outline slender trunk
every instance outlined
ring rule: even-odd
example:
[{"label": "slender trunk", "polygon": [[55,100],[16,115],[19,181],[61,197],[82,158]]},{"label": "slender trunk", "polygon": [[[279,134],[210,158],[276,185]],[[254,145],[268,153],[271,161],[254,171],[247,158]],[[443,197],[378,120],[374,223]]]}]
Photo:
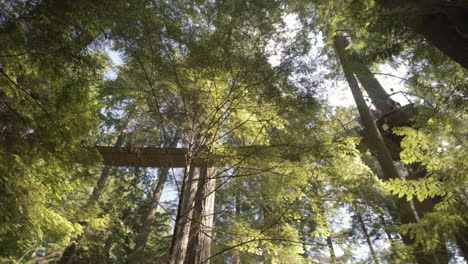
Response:
[{"label": "slender trunk", "polygon": [[364,126],[368,134],[371,145],[376,151],[376,157],[382,169],[385,179],[385,180],[401,178],[400,177],[394,165],[393,161],[389,152],[385,145],[384,141],[370,113],[357,82],[353,74],[351,66],[347,55],[345,49],[348,46],[345,37],[335,37],[334,44],[337,53],[347,80],[351,90]]},{"label": "slender trunk", "polygon": [[233,253],[233,264],[241,264],[240,253],[238,250],[234,250]]},{"label": "slender trunk", "polygon": [[[128,260],[128,264],[136,264],[141,263],[141,258],[147,243],[149,235],[151,230],[151,226],[153,222],[156,217],[157,210],[164,187],[167,181],[168,176],[169,172],[169,168],[160,168],[159,178],[156,187],[155,187],[149,200],[149,208],[147,212],[144,216],[141,224],[136,232],[135,245],[134,249]],[[178,140],[178,132],[176,132],[172,140],[169,145],[169,148],[172,148],[176,147]]]},{"label": "slender trunk", "polygon": [[371,241],[369,235],[367,228],[362,217],[361,213],[356,210],[356,215],[358,219],[358,221],[360,225],[364,235],[373,259],[375,264],[379,264],[378,258]]},{"label": "slender trunk", "polygon": [[332,264],[337,263],[337,260],[335,252],[333,246],[332,240],[330,236],[329,235],[326,239],[327,245],[329,250],[331,262]]},{"label": "slender trunk", "polygon": [[107,166],[105,166],[102,170],[96,186],[93,190],[93,191],[88,201],[88,204],[93,204],[93,203],[98,201],[103,192],[105,188],[106,183],[111,173],[111,167]]},{"label": "slender trunk", "polygon": [[133,251],[129,257],[128,262],[130,264],[136,264],[141,263],[141,258],[144,252],[148,239],[149,235],[151,231],[151,226],[153,222],[156,217],[157,209],[164,187],[168,177],[169,172],[169,168],[161,168],[160,171],[158,182],[155,189],[153,190],[150,203],[149,208],[143,219],[141,226],[138,227],[136,234],[135,241],[135,245]]},{"label": "slender trunk", "polygon": [[[325,210],[324,203],[320,195],[321,186],[314,183],[311,184],[315,187],[315,192],[314,192],[316,196],[314,197],[317,201],[317,204],[318,208],[317,213],[325,216]],[[337,260],[335,252],[333,246],[332,238],[331,236],[332,232],[329,227],[327,222],[327,226],[326,226],[329,231],[329,235],[326,237],[326,241],[330,256],[330,262],[333,264],[338,263]]]},{"label": "slender trunk", "polygon": [[201,170],[197,194],[195,200],[195,206],[191,226],[189,240],[189,246],[187,250],[187,255],[185,261],[186,264],[208,264],[210,263],[212,234],[214,215],[214,208],[216,184],[215,174],[216,170],[213,168],[209,168],[203,167]]},{"label": "slender trunk", "polygon": [[175,227],[171,248],[170,253],[170,257],[169,264],[180,264],[184,263],[187,250],[189,235],[191,224],[190,220],[192,217],[194,206],[194,201],[198,186],[198,182],[200,175],[200,168],[190,168],[189,166],[186,170],[182,187]]}]

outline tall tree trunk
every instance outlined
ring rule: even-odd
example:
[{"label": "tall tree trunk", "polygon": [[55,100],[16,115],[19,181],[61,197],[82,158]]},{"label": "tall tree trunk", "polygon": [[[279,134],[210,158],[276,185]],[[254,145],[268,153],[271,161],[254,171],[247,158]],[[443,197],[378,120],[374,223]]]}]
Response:
[{"label": "tall tree trunk", "polygon": [[71,242],[69,246],[66,247],[59,261],[57,262],[60,264],[72,264],[74,263],[74,259],[78,250],[78,246],[75,242]]},{"label": "tall tree trunk", "polygon": [[195,200],[195,206],[191,226],[189,240],[189,246],[187,250],[187,255],[185,259],[185,264],[208,264],[210,263],[212,234],[214,215],[215,194],[216,186],[216,169],[204,167],[201,170],[197,194]]},{"label": "tall tree trunk", "polygon": [[371,241],[368,231],[361,214],[358,210],[355,210],[356,215],[358,219],[358,221],[362,230],[370,251],[375,264],[379,264],[378,258]]},{"label": "tall tree trunk", "polygon": [[[349,62],[349,68],[352,68],[355,74],[358,78],[364,88],[370,96],[375,105],[379,105],[384,108],[386,103],[387,105],[386,110],[380,109],[385,113],[393,110],[395,102],[388,100],[388,95],[385,91],[380,83],[373,75],[366,65],[359,62],[352,58],[358,57],[354,54],[346,57]],[[399,214],[402,223],[409,223],[418,222],[418,215],[423,216],[425,213],[433,211],[435,203],[431,197],[422,202],[414,201],[414,208],[405,201],[398,200],[397,203],[399,210]],[[423,178],[427,171],[419,164],[415,164],[411,166],[413,172],[409,174],[408,179],[417,180]],[[436,251],[437,253],[437,258],[432,261],[446,263],[448,256],[445,246],[441,243]],[[340,44],[343,52],[345,52],[345,48],[349,44],[345,37],[339,37]],[[382,144],[370,139],[371,148],[378,149],[374,146]],[[399,142],[392,142],[394,144],[399,146]],[[381,146],[386,148],[385,144]],[[403,239],[409,241],[406,237]],[[366,126],[366,131],[370,131],[367,128]],[[417,211],[417,215],[413,214]],[[397,120],[392,120],[398,123]],[[422,256],[427,254],[423,253]]]},{"label": "tall tree trunk", "polygon": [[392,158],[376,125],[370,113],[357,82],[353,74],[352,64],[349,61],[349,57],[346,53],[347,41],[345,37],[340,37],[336,36],[334,42],[334,46],[343,68],[344,73],[351,90],[364,126],[368,134],[371,146],[376,152],[377,159],[382,169],[386,181],[387,180],[400,178],[400,177],[394,165]]},{"label": "tall tree trunk", "polygon": [[115,238],[115,234],[112,232],[110,232],[110,233],[105,241],[103,250],[103,254],[104,256],[107,260],[110,259],[111,252],[113,241],[114,243]]},{"label": "tall tree trunk", "polygon": [[[370,113],[354,75],[351,60],[348,58],[352,57],[345,50],[348,44],[346,38],[337,36],[334,40],[334,46],[343,68],[344,73],[351,90],[361,118],[369,139],[369,147],[373,149],[376,157],[381,167],[384,176],[384,180],[395,179],[399,179],[400,178],[399,174],[394,165],[392,158],[376,125],[370,114]],[[401,224],[416,223],[417,221],[409,204],[405,200],[396,198],[395,200],[398,211],[395,215]],[[434,261],[432,254],[425,254],[423,248],[417,247],[417,253],[416,256],[419,264],[435,262]],[[414,240],[409,235],[402,235],[403,242],[408,245],[414,244]],[[445,257],[441,257],[442,259],[446,259]]]},{"label": "tall tree trunk", "polygon": [[[169,168],[160,168],[159,176],[158,181],[156,186],[153,190],[151,197],[149,197],[149,204],[148,210],[143,217],[141,225],[137,229],[135,241],[135,246],[133,251],[128,260],[128,264],[136,264],[141,263],[141,258],[144,252],[148,239],[151,230],[151,226],[153,222],[156,217],[157,210],[164,187],[167,181],[168,176],[169,172]],[[171,141],[168,147],[172,148],[176,147],[179,138],[177,130],[174,137]]]},{"label": "tall tree trunk", "polygon": [[[447,56],[458,63],[463,67],[468,70],[468,35],[463,35],[458,29],[456,24],[454,24],[447,12],[452,12],[448,10],[441,10],[441,12],[422,16],[418,24],[413,27],[417,33],[421,34],[427,41],[438,49]],[[468,25],[468,9],[463,10],[458,10],[457,15],[461,16],[465,21],[465,26]],[[468,34],[468,32],[464,32],[464,34]]]},{"label": "tall tree trunk", "polygon": [[200,168],[194,168],[188,167],[184,176],[178,210],[173,238],[170,253],[170,257],[169,264],[183,264],[186,256],[188,243],[192,217],[194,209],[194,201],[198,186],[198,182],[200,175]]},{"label": "tall tree trunk", "polygon": [[401,0],[377,0],[376,3],[384,8],[388,9],[401,10],[401,17],[406,18],[405,23],[417,33],[423,36],[427,41],[453,60],[460,64],[463,68],[468,69],[468,6],[467,1],[419,0],[415,1]]}]

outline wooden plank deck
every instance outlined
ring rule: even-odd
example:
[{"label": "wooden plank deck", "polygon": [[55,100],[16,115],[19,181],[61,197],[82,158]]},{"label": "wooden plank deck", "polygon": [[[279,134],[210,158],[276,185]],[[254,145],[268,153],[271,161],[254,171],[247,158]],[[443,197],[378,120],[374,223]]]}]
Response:
[{"label": "wooden plank deck", "polygon": [[[189,158],[189,150],[186,148],[165,148],[143,147],[135,148],[104,146],[96,146],[95,148],[102,156],[104,165],[111,166],[134,167],[157,167],[180,168],[185,168]],[[286,147],[294,149],[293,154],[284,153],[284,158],[289,160],[296,161],[300,159],[300,155],[303,151],[307,151],[307,147],[303,146],[283,145],[278,145],[274,146],[251,146],[233,147],[231,152],[219,153],[210,153],[208,157],[205,151],[198,149],[192,149],[191,152],[195,157],[191,160],[190,165],[196,167],[222,167],[239,166],[239,163],[248,160],[252,161],[261,156],[269,155],[270,151],[281,151]]]},{"label": "wooden plank deck", "polygon": [[[133,148],[98,146],[96,148],[103,158],[104,165],[111,166],[142,167],[160,167],[181,168],[185,168],[188,160],[188,149],[182,148]],[[199,158],[192,161],[192,166],[208,166],[208,163]]]}]

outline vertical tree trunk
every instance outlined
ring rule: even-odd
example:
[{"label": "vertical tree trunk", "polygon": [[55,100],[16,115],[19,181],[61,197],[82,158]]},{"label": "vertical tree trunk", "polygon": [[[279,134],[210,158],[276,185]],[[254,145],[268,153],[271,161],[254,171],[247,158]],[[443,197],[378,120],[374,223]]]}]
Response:
[{"label": "vertical tree trunk", "polygon": [[200,168],[194,168],[188,167],[184,176],[176,221],[174,233],[170,253],[170,257],[169,264],[183,264],[185,260],[187,249],[192,216],[194,207],[194,201],[198,186],[198,182],[200,175]]},{"label": "vertical tree trunk", "polygon": [[[421,35],[431,44],[447,56],[468,70],[468,6],[467,1],[451,1],[435,0],[431,1],[427,0],[419,1],[397,0],[377,0],[376,3],[382,7],[391,10],[402,10],[401,17],[406,20],[406,24],[416,32]],[[405,10],[411,10],[410,12]]]},{"label": "vertical tree trunk", "polygon": [[335,37],[334,46],[337,53],[347,80],[351,90],[364,126],[368,134],[371,147],[375,149],[377,154],[376,157],[382,169],[386,181],[387,180],[400,178],[400,177],[393,163],[393,161],[389,152],[385,145],[384,141],[370,113],[357,82],[353,74],[352,68],[345,50],[347,46],[347,42],[345,37]]},{"label": "vertical tree trunk", "polygon": [[373,259],[375,264],[379,264],[378,258],[371,241],[369,235],[367,228],[362,217],[361,213],[356,210],[356,215],[358,219],[358,221],[362,230],[367,243]]},{"label": "vertical tree trunk", "polygon": [[195,200],[195,206],[191,226],[189,240],[189,246],[187,250],[187,255],[185,259],[185,264],[209,264],[209,259],[211,255],[211,250],[212,232],[214,216],[214,208],[216,184],[216,180],[215,176],[216,170],[213,168],[209,168],[203,167],[201,170],[197,194]]},{"label": "vertical tree trunk", "polygon": [[233,264],[241,264],[240,254],[239,250],[234,249],[233,252]]},{"label": "vertical tree trunk", "polygon": [[156,217],[157,207],[159,203],[164,187],[168,177],[169,172],[169,168],[160,168],[160,170],[158,182],[152,193],[151,198],[150,204],[147,212],[144,216],[141,224],[138,228],[136,234],[135,241],[135,245],[133,251],[129,257],[128,262],[130,264],[136,264],[141,263],[142,259],[141,258],[144,252],[151,229],[151,225]]},{"label": "vertical tree trunk", "polygon": [[115,236],[113,232],[111,232],[108,236],[104,244],[103,253],[106,259],[110,259],[111,252],[113,241],[114,243],[115,237],[113,236]]},{"label": "vertical tree trunk", "polygon": [[[353,56],[346,56],[345,48],[349,44],[345,37],[337,37],[337,42],[334,46],[339,48],[343,54],[340,60],[347,60],[347,64],[349,73],[352,78],[352,72],[354,71],[364,88],[368,93],[375,104],[383,108],[385,103],[387,105],[386,111],[380,109],[384,112],[393,110],[387,106],[393,106],[387,99],[388,95],[379,82],[372,74],[370,70],[363,64],[351,59]],[[433,211],[434,205],[434,201],[431,199],[427,199],[423,202],[415,201],[415,208],[413,208],[404,200],[399,199],[396,201],[399,210],[398,214],[402,224],[419,222],[417,215],[423,216],[427,212]],[[388,152],[385,143],[379,142],[375,136],[373,138],[375,122],[372,120],[373,125],[366,125],[364,119],[367,118],[362,116],[360,110],[360,114],[367,132],[369,135],[370,147],[377,151],[377,158],[381,166],[384,162],[390,166],[389,160],[381,153]],[[437,258],[432,258],[431,262],[447,263],[447,252],[444,245],[440,244],[439,248],[436,251]],[[424,177],[425,173],[425,169],[421,170],[421,166],[415,164],[413,169],[415,172],[410,174],[408,177],[416,180]],[[404,235],[403,240],[411,244],[413,240]],[[426,253],[416,253],[421,255],[421,259],[427,258]],[[379,138],[383,138],[377,128],[377,133]],[[355,97],[356,102],[364,100]],[[355,89],[355,91],[360,93],[360,89]],[[372,127],[370,132],[368,127]],[[413,213],[415,212],[419,213],[416,215]],[[344,64],[342,68],[346,68]],[[390,159],[393,159],[390,154]],[[365,115],[367,116],[368,110]],[[352,66],[352,71],[350,70]]]},{"label": "vertical tree trunk", "polygon": [[[361,118],[369,139],[369,147],[375,150],[375,155],[381,167],[384,176],[384,180],[395,179],[399,179],[400,178],[399,174],[394,165],[392,158],[376,125],[370,114],[370,113],[357,82],[353,74],[353,70],[351,60],[349,59],[350,55],[346,53],[347,42],[346,38],[337,36],[334,40],[334,46],[343,68],[344,73],[351,90]],[[417,221],[409,204],[404,199],[395,199],[397,210],[396,214],[397,218],[401,224],[416,223]],[[416,247],[416,257],[419,264],[435,262],[432,254],[425,253],[424,249],[420,247]],[[414,244],[414,240],[409,235],[402,235],[403,242],[408,245]],[[441,259],[448,259],[445,257],[441,255]],[[440,263],[446,263],[446,261]]]},{"label": "vertical tree trunk", "polygon": [[[159,176],[158,181],[156,186],[153,190],[152,194],[149,198],[148,212],[143,216],[141,225],[137,229],[135,240],[135,246],[133,251],[128,260],[128,264],[136,264],[141,263],[141,258],[144,252],[148,239],[151,230],[151,226],[153,222],[156,217],[157,210],[164,187],[167,181],[168,176],[169,172],[169,168],[160,168]],[[174,136],[168,147],[172,148],[176,147],[179,138],[177,130]]]},{"label": "vertical tree trunk", "polygon": [[[421,18],[419,23],[413,27],[417,33],[421,34],[427,41],[453,60],[458,63],[463,67],[468,70],[468,36],[464,36],[459,32],[457,31],[457,27],[443,11],[442,11],[438,13],[423,15]],[[468,10],[460,10],[464,20],[468,25]],[[468,32],[463,33],[467,34]]]}]

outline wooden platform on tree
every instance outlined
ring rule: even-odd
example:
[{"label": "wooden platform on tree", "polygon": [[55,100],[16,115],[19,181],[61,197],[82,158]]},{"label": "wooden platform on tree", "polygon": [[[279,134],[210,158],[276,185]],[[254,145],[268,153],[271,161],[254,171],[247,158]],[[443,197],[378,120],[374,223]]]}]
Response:
[{"label": "wooden platform on tree", "polygon": [[391,129],[395,127],[406,126],[412,126],[414,122],[413,122],[412,118],[417,114],[416,109],[413,104],[409,104],[404,106],[400,108],[396,108],[396,109],[390,112],[384,114],[376,121],[378,126],[382,133],[383,131],[384,133],[383,126],[385,124]]},{"label": "wooden platform on tree", "polygon": [[393,128],[407,126],[412,127],[414,123],[413,118],[417,113],[417,109],[415,108],[413,104],[409,104],[385,114],[380,117],[376,122],[379,129],[383,137],[385,144],[390,152],[392,159],[396,161],[401,160],[399,155],[402,150],[400,146],[403,137],[393,134]]},{"label": "wooden platform on tree", "polygon": [[[105,165],[110,166],[139,167],[156,167],[185,168],[189,160],[188,149],[184,148],[135,148],[117,147],[97,146],[96,148],[102,157]],[[193,166],[208,166],[207,162],[199,158],[197,159],[192,159],[191,164]]]},{"label": "wooden platform on tree", "polygon": [[219,167],[223,167],[238,166],[244,163],[248,160],[251,161],[263,156],[268,155],[273,151],[281,150],[283,158],[288,160],[295,161],[299,160],[301,155],[307,147],[301,146],[288,146],[284,145],[266,146],[247,146],[233,147],[232,151],[228,151],[224,154],[218,153],[217,154],[211,153],[207,157],[207,153],[200,149],[191,149],[192,158],[189,157],[189,150],[186,148],[162,148],[146,147],[136,148],[103,146],[96,146],[95,149],[99,152],[103,159],[103,164],[107,166],[138,167],[157,167],[180,168],[185,168],[189,161],[191,166],[198,167],[212,166]]}]

